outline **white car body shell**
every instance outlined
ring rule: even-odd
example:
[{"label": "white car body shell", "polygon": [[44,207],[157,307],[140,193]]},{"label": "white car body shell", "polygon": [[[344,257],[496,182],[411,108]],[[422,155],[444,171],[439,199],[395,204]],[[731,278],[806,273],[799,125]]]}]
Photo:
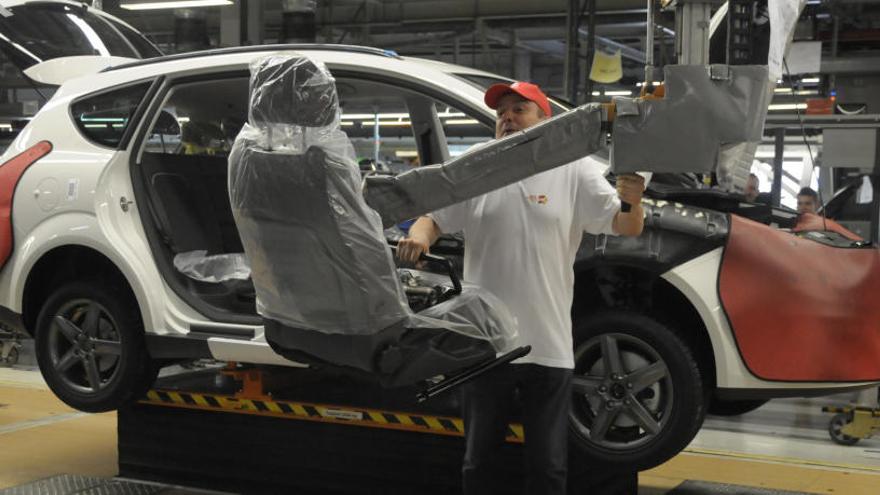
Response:
[{"label": "white car body shell", "polygon": [[[85,75],[67,81],[3,154],[2,163],[46,138],[50,140],[54,149],[21,177],[13,202],[14,248],[11,256],[0,273],[0,305],[20,314],[28,274],[41,257],[54,248],[69,245],[87,246],[107,256],[125,276],[139,303],[147,333],[185,336],[193,325],[212,328],[243,327],[209,320],[173,293],[155,264],[135,202],[125,212],[120,204],[134,199],[129,167],[134,151],[130,143],[127,149],[116,150],[91,143],[81,135],[70,116],[70,103],[81,96],[137,81],[148,81],[164,75],[166,84],[179,77],[246,70],[250,61],[280,49],[270,48],[173,58]],[[853,383],[793,383],[758,380],[744,365],[718,298],[715,285],[723,248],[718,248],[670,270],[661,276],[681,291],[698,312],[708,332],[714,352],[717,386],[721,389],[825,389],[832,394],[836,388],[857,386]],[[481,89],[452,74],[470,74],[498,78],[492,74],[438,62],[335,49],[331,50],[296,50],[328,65],[331,71],[344,69],[412,81],[493,118],[493,111],[484,105]],[[276,354],[265,342],[261,326],[254,326],[255,336],[251,341],[213,336],[208,339],[209,350],[216,359],[293,366],[299,365]],[[153,122],[141,121],[135,135]]]}]

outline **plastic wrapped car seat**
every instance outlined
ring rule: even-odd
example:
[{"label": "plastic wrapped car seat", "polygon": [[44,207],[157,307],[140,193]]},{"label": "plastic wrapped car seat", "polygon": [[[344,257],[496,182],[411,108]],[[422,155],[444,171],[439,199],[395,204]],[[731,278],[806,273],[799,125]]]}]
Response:
[{"label": "plastic wrapped car seat", "polygon": [[362,198],[360,174],[350,142],[339,126],[338,105],[334,81],[325,68],[297,54],[280,54],[261,58],[251,65],[249,120],[237,137],[229,158],[229,190],[233,214],[251,267],[257,295],[257,311],[263,316],[266,338],[277,352],[297,361],[335,364],[378,374],[388,386],[406,384],[466,368],[509,351],[516,330],[512,318],[497,299],[477,287],[465,286],[458,295],[416,314],[410,310],[377,214]]}]

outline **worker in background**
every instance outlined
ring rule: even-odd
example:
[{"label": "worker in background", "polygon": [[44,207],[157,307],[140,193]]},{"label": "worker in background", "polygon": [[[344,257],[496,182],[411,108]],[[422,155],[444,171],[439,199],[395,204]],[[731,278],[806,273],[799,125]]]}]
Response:
[{"label": "worker in background", "polygon": [[798,193],[796,198],[797,200],[797,210],[799,214],[808,213],[813,214],[817,213],[819,205],[819,199],[817,191],[814,190],[808,187],[803,187]]},{"label": "worker in background", "polygon": [[[637,175],[618,175],[615,191],[603,175],[601,166],[586,157],[417,219],[407,238],[399,243],[398,254],[403,261],[414,262],[444,233],[464,232],[466,240],[464,278],[485,288],[504,301],[519,324],[518,346],[531,345],[532,353],[463,387],[463,412],[466,435],[466,450],[463,466],[464,494],[494,494],[500,475],[498,449],[503,444],[514,391],[519,390],[523,405],[523,423],[525,432],[526,492],[532,494],[565,494],[567,473],[567,419],[572,394],[571,383],[574,364],[571,319],[574,277],[573,264],[583,233],[637,236],[642,232],[644,179]],[[486,104],[496,111],[495,137],[500,139],[532,126],[552,116],[549,101],[538,86],[523,82],[492,85],[483,96]],[[621,200],[633,205],[629,212],[621,212]]]},{"label": "worker in background", "polygon": [[820,231],[835,232],[853,241],[863,241],[864,239],[857,234],[847,229],[833,220],[818,214],[819,204],[819,197],[817,191],[805,186],[798,192],[797,199],[797,205],[798,217],[796,225],[791,231],[795,232]]}]

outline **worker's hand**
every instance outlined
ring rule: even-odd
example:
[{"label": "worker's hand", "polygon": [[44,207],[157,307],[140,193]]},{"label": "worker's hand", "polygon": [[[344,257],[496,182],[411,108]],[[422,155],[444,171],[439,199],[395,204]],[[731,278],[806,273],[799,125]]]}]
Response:
[{"label": "worker's hand", "polygon": [[622,201],[631,205],[640,205],[642,197],[645,188],[645,180],[641,175],[635,174],[623,174],[616,177],[616,187],[618,195]]},{"label": "worker's hand", "polygon": [[414,263],[418,261],[421,255],[429,253],[430,244],[424,240],[416,237],[409,237],[398,242],[397,249],[397,255],[400,260],[409,263]]}]

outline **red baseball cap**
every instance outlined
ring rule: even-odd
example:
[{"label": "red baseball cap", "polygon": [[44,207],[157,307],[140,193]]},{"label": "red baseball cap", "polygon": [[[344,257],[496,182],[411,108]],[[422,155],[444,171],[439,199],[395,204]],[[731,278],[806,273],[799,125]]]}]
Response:
[{"label": "red baseball cap", "polygon": [[548,118],[552,115],[551,107],[546,95],[541,90],[537,85],[526,82],[515,82],[510,84],[506,83],[498,83],[491,86],[487,89],[484,98],[486,105],[493,109],[497,109],[499,99],[503,96],[509,93],[515,93],[526,99],[534,102],[540,107]]}]

